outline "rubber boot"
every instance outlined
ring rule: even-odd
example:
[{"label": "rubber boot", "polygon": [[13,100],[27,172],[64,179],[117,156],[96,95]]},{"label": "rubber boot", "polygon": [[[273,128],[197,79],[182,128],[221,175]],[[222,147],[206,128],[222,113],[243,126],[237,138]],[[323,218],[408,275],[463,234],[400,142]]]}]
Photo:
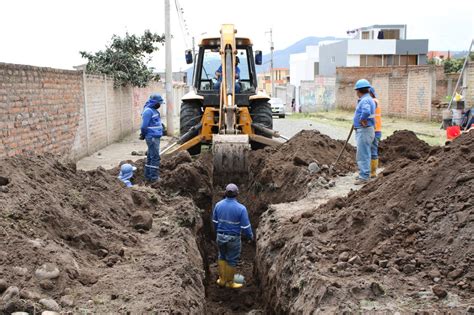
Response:
[{"label": "rubber boot", "polygon": [[375,159],[371,160],[371,171],[370,176],[371,178],[375,178],[377,175],[376,171],[378,166],[378,159]]},{"label": "rubber boot", "polygon": [[218,260],[218,267],[219,277],[217,281],[217,284],[220,286],[224,287],[226,284],[226,274],[227,262],[224,260]]},{"label": "rubber boot", "polygon": [[226,269],[226,278],[227,282],[226,283],[226,287],[234,289],[242,288],[243,284],[235,283],[234,280],[234,276],[236,272],[236,268],[231,266],[227,264]]}]

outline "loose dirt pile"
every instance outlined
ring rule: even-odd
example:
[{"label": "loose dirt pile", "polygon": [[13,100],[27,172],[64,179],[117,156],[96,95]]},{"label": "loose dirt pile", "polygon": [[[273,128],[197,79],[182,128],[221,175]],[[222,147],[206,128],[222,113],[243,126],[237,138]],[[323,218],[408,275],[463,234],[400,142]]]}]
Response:
[{"label": "loose dirt pile", "polygon": [[[375,291],[398,285],[410,277],[417,281],[416,273],[403,275],[404,266],[414,261],[416,271],[424,265],[418,262],[416,253],[398,254],[394,244],[388,247],[396,257],[387,259],[388,269],[384,268],[385,246],[380,254],[370,252],[389,238],[391,244],[406,234],[397,234],[398,222],[406,227],[411,217],[402,214],[422,204],[397,203],[398,215],[404,220],[382,221],[375,213],[388,213],[376,191],[366,192],[363,199],[356,193],[345,199],[337,199],[319,210],[306,211],[300,217],[280,222],[271,209],[260,218],[270,204],[300,200],[310,191],[333,189],[335,176],[355,171],[355,149],[349,145],[335,169],[330,168],[343,146],[343,142],[334,140],[316,131],[303,131],[281,146],[250,152],[250,178],[242,178],[239,199],[248,208],[253,228],[263,225],[258,232],[258,273],[255,264],[255,244],[244,244],[242,259],[238,269],[247,279],[245,288],[237,292],[219,288],[215,282],[217,278],[217,251],[210,219],[213,204],[223,197],[222,187],[212,187],[212,155],[204,153],[195,159],[184,152],[162,158],[160,184],[154,188],[146,187],[124,188],[117,179],[118,168],[108,172],[101,169],[90,172],[77,171],[74,166],[59,163],[50,157],[21,157],[4,159],[0,165],[0,175],[9,179],[9,183],[0,183],[0,205],[2,212],[0,219],[1,248],[0,291],[5,291],[0,306],[2,311],[55,309],[76,311],[85,310],[98,313],[123,312],[164,311],[221,314],[254,312],[265,307],[269,313],[311,311],[321,306],[330,305],[352,308],[356,302],[366,297],[367,290],[363,285],[347,294],[345,290],[355,282],[374,280]],[[389,196],[401,196],[403,189],[390,182],[411,184],[408,175],[416,177],[406,156],[391,164],[398,165],[404,160],[407,165],[396,169],[367,187],[379,187],[379,193]],[[359,258],[346,263],[351,265],[338,264],[338,256],[343,251]],[[143,161],[139,161],[134,184],[143,185]],[[441,154],[449,153],[431,151],[431,164]],[[378,208],[373,209],[365,203],[377,200]],[[386,285],[381,279],[382,274],[392,278]],[[422,192],[415,182],[409,190]],[[402,277],[391,272],[401,266]],[[440,208],[438,199],[433,199],[434,208]],[[386,228],[394,233],[385,238]],[[404,290],[393,289],[397,297]],[[417,163],[425,163],[421,153]],[[401,241],[400,248],[407,252],[405,244]],[[439,267],[441,276],[445,269]]]},{"label": "loose dirt pile", "polygon": [[333,139],[315,130],[303,130],[284,144],[278,147],[270,147],[260,150],[251,152],[250,159],[250,167],[251,171],[248,191],[253,192],[252,203],[261,203],[266,207],[257,212],[258,217],[265,210],[268,204],[272,204],[297,200],[306,195],[308,191],[316,186],[328,188],[334,176],[354,171],[357,167],[354,160],[355,154],[355,148],[348,144],[336,167],[330,171],[331,164],[335,162],[344,144],[343,141]]},{"label": "loose dirt pile", "polygon": [[432,147],[428,144],[417,137],[414,132],[406,130],[399,130],[401,131],[396,131],[390,136],[379,143],[379,158],[382,163],[390,163],[401,159],[418,160],[427,156],[432,150],[436,151],[438,147]]},{"label": "loose dirt pile", "polygon": [[[308,313],[316,310],[341,312],[347,310],[403,311],[407,312],[445,310],[456,312],[464,311],[474,303],[474,194],[474,133],[464,134],[445,147],[433,150],[423,145],[412,145],[395,140],[403,135],[402,139],[406,139],[407,133],[397,133],[384,144],[393,143],[415,150],[418,146],[421,152],[412,152],[408,157],[400,148],[388,149],[383,153],[392,152],[392,158],[398,154],[403,156],[404,166],[386,174],[345,198],[334,199],[322,207],[310,209],[297,218],[282,220],[272,208],[263,215],[260,223],[257,253],[258,268],[265,291],[263,296],[268,310],[278,313]],[[417,156],[416,161],[409,163],[405,160]]]},{"label": "loose dirt pile", "polygon": [[[348,146],[337,168],[330,173],[329,166],[336,158],[343,146],[343,142],[334,140],[316,131],[303,131],[282,146],[251,152],[249,157],[250,167],[250,177],[239,180],[240,200],[247,208],[254,228],[258,227],[260,214],[268,208],[268,204],[300,199],[311,189],[321,189],[328,188],[334,175],[347,172],[355,168],[353,147]],[[244,288],[237,292],[220,288],[216,285],[217,276],[217,247],[214,240],[215,236],[211,226],[212,205],[223,198],[222,187],[212,186],[212,155],[205,154],[193,159],[186,153],[182,152],[171,156],[165,156],[162,160],[162,180],[159,186],[170,194],[178,194],[191,197],[203,210],[204,227],[200,234],[200,246],[206,270],[206,298],[205,312],[209,314],[243,314],[263,307],[258,279],[254,269],[255,245],[244,243],[241,262],[237,271],[243,274],[247,282]],[[310,163],[315,163],[317,168],[308,167]]]},{"label": "loose dirt pile", "polygon": [[74,165],[63,164],[50,157],[32,157],[3,158],[0,163],[0,176],[6,179],[0,188],[0,295],[0,314],[9,314],[13,311],[38,312],[42,310],[69,310],[75,312],[89,311],[94,313],[125,312],[139,313],[146,311],[202,312],[204,300],[204,277],[203,264],[196,240],[197,234],[202,227],[201,212],[189,198],[168,195],[161,191],[144,188],[127,189],[112,175],[100,168],[91,172],[77,171]]}]

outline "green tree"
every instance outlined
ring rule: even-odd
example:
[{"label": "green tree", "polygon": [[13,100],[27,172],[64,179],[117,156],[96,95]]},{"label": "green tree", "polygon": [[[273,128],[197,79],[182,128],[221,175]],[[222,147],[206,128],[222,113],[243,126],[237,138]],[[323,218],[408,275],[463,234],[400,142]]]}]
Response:
[{"label": "green tree", "polygon": [[88,60],[86,72],[93,74],[104,74],[113,78],[115,86],[123,86],[130,85],[140,87],[144,87],[152,80],[158,80],[159,76],[153,73],[153,68],[147,66],[151,58],[151,54],[159,49],[156,44],[163,44],[165,40],[164,35],[159,35],[148,30],[146,30],[142,36],[130,35],[127,32],[123,38],[116,35],[112,35],[111,43],[103,50],[93,53],[89,53],[84,51],[80,51],[81,56]]},{"label": "green tree", "polygon": [[460,72],[463,66],[465,58],[454,59],[452,58],[453,59],[448,59],[444,61],[444,72],[447,73],[455,73]]}]

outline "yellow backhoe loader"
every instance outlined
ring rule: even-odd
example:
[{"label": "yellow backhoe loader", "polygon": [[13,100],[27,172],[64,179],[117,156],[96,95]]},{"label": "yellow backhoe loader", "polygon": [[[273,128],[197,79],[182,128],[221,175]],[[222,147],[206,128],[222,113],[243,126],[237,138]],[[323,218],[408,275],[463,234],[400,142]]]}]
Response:
[{"label": "yellow backhoe loader", "polygon": [[257,149],[267,145],[274,145],[282,143],[272,138],[283,137],[273,130],[272,112],[269,103],[269,98],[264,92],[258,92],[257,77],[255,64],[262,64],[262,51],[256,51],[254,59],[251,39],[236,37],[237,30],[230,24],[223,24],[220,33],[220,37],[203,39],[200,43],[197,56],[193,56],[191,51],[186,51],[186,60],[189,65],[196,57],[193,75],[193,89],[182,98],[180,117],[180,141],[164,150],[169,153],[187,149],[192,155],[199,154],[203,144],[212,145],[212,150],[214,162],[214,182],[223,184],[233,181],[241,181],[248,173],[248,165],[247,156],[250,149]]}]

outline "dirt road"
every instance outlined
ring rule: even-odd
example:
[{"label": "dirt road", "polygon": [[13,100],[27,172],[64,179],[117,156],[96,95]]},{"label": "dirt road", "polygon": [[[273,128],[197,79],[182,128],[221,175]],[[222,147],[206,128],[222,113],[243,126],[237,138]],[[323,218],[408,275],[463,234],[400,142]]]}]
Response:
[{"label": "dirt road", "polygon": [[[118,142],[112,144],[82,159],[77,162],[77,168],[86,171],[95,169],[100,166],[106,169],[111,169],[117,166],[121,161],[128,160],[135,161],[143,158],[147,148],[145,141],[139,140],[139,133],[136,132]],[[162,149],[166,147],[170,141],[170,137],[162,137],[160,145]],[[133,150],[140,155],[132,155]]]}]

